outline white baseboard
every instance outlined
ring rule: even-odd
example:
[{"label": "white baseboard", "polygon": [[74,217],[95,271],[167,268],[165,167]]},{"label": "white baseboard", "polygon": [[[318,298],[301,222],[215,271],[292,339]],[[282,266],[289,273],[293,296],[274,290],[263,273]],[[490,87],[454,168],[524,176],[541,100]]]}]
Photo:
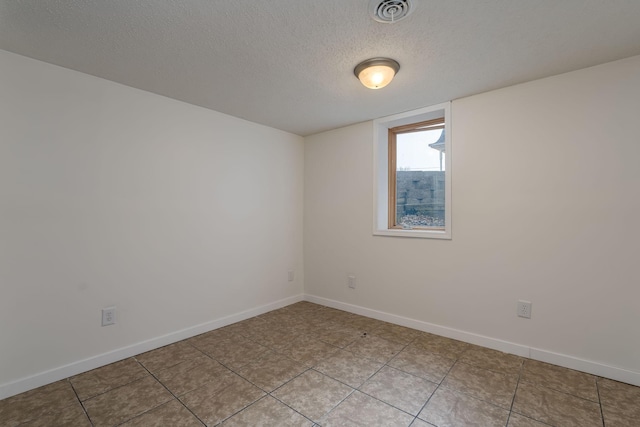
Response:
[{"label": "white baseboard", "polygon": [[363,307],[312,295],[306,294],[304,298],[307,301],[384,321],[450,338],[520,356],[584,372],[637,386],[640,386],[640,373],[587,360],[568,355],[560,354],[545,350],[531,347],[494,338],[404,317]]},{"label": "white baseboard", "polygon": [[304,296],[300,294],[228,316],[207,322],[147,340],[128,346],[59,367],[0,385],[0,400],[71,376],[75,375],[112,363],[164,346],[237,322],[304,300]]}]

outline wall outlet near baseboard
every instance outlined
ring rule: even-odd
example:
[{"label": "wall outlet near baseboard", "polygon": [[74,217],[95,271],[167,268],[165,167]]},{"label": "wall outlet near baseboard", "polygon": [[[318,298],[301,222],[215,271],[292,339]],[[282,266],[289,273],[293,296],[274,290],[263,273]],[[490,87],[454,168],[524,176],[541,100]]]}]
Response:
[{"label": "wall outlet near baseboard", "polygon": [[102,324],[100,325],[105,326],[112,325],[116,323],[116,307],[109,307],[102,309]]},{"label": "wall outlet near baseboard", "polygon": [[521,300],[517,302],[517,316],[529,319],[531,318],[531,315],[532,303],[528,301],[525,301]]},{"label": "wall outlet near baseboard", "polygon": [[295,277],[295,271],[293,270],[289,270],[288,273],[288,281],[290,282],[294,281]]},{"label": "wall outlet near baseboard", "polygon": [[356,289],[356,276],[354,275],[348,275],[347,279],[348,285],[348,287],[352,289]]}]

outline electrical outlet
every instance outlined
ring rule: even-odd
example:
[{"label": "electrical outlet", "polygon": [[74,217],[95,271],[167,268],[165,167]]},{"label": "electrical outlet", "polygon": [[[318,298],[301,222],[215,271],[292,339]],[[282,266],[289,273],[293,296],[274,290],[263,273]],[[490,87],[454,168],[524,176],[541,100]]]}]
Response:
[{"label": "electrical outlet", "polygon": [[295,274],[294,270],[289,270],[288,273],[288,281],[290,282],[294,281],[295,278]]},{"label": "electrical outlet", "polygon": [[115,324],[116,322],[116,307],[110,307],[102,309],[102,326],[106,326]]},{"label": "electrical outlet", "polygon": [[517,304],[517,315],[520,317],[531,319],[531,314],[532,304],[531,302],[519,300]]},{"label": "electrical outlet", "polygon": [[349,275],[348,278],[348,287],[352,289],[356,289],[356,277],[353,275]]}]

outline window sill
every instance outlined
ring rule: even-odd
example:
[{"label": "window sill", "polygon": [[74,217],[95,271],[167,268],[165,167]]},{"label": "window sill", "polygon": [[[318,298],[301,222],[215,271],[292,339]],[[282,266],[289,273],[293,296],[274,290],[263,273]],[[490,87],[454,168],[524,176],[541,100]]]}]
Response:
[{"label": "window sill", "polygon": [[439,239],[451,240],[452,238],[450,233],[443,230],[435,230],[413,229],[377,229],[373,231],[373,235],[382,236],[414,238]]}]

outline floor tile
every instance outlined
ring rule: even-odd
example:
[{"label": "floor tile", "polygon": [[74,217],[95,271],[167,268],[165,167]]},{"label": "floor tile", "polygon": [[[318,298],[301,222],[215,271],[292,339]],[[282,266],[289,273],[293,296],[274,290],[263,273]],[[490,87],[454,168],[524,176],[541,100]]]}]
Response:
[{"label": "floor tile", "polygon": [[389,362],[389,366],[393,367],[436,383],[440,383],[456,361],[452,359],[440,355],[418,350],[414,348],[408,347]]},{"label": "floor tile", "polygon": [[316,339],[318,333],[324,328],[322,327],[318,327],[314,325],[310,324],[303,319],[297,316],[291,320],[291,324],[287,327],[291,330],[292,335],[304,336]]},{"label": "floor tile", "polygon": [[290,344],[281,350],[282,354],[308,367],[312,367],[318,364],[318,363],[337,351],[338,348],[318,340],[311,336],[302,335],[297,337],[290,342]]},{"label": "floor tile", "polygon": [[372,335],[405,345],[409,343],[422,334],[420,331],[413,329],[390,323],[384,323],[371,332]]},{"label": "floor tile", "polygon": [[345,349],[352,352],[357,355],[382,363],[386,363],[403,349],[404,345],[381,338],[370,335],[362,335],[355,341]]},{"label": "floor tile", "polygon": [[238,412],[265,395],[263,391],[235,374],[230,374],[220,378],[220,380],[209,382],[204,386],[180,397],[180,400],[201,420],[207,425],[215,425]]},{"label": "floor tile", "polygon": [[70,384],[67,380],[62,380],[57,382],[41,387],[26,392],[0,401],[0,420],[7,425],[16,425],[20,423],[36,419],[43,416],[48,413],[60,412],[63,409],[77,403],[77,398]]},{"label": "floor tile", "polygon": [[321,305],[306,301],[301,301],[287,306],[282,309],[286,311],[294,313],[304,313],[313,312],[317,310],[325,310],[325,307]]},{"label": "floor tile", "polygon": [[265,320],[271,324],[284,327],[292,327],[293,323],[297,318],[297,316],[294,312],[283,309],[279,309],[257,316],[261,319]]},{"label": "floor tile", "polygon": [[222,341],[213,346],[206,346],[203,349],[204,352],[226,366],[231,369],[238,369],[256,359],[260,357],[268,351],[268,348],[241,336],[236,336]]},{"label": "floor tile", "polygon": [[353,389],[341,383],[315,371],[309,370],[294,379],[272,393],[273,396],[310,419],[316,422],[333,408],[353,391]]},{"label": "floor tile", "polygon": [[631,385],[603,378],[597,380],[601,403],[605,419],[606,425],[614,424],[614,420],[617,425],[623,425],[623,420],[631,420],[636,425],[640,425],[640,387],[636,387]]},{"label": "floor tile", "polygon": [[355,329],[342,326],[330,325],[330,326],[319,332],[317,338],[322,341],[329,344],[340,348],[344,348],[351,344],[359,338],[361,334]]},{"label": "floor tile", "polygon": [[235,334],[228,330],[224,327],[210,332],[209,333],[200,335],[187,340],[190,344],[203,353],[209,354],[217,348],[231,340],[237,339],[242,340],[247,340],[243,337],[241,335]]},{"label": "floor tile", "polygon": [[223,366],[218,362],[205,355],[203,355],[183,362],[172,367],[158,372],[155,377],[175,395],[179,396],[202,386],[211,381],[218,380],[221,376],[229,374],[231,371]]},{"label": "floor tile", "polygon": [[380,427],[392,427],[409,426],[413,420],[412,416],[371,397],[356,391],[341,403],[321,420],[320,424],[324,427],[357,427],[355,426],[369,427],[373,426]]},{"label": "floor tile", "polygon": [[298,313],[297,315],[303,322],[308,324],[315,328],[324,328],[328,326],[331,322],[331,318],[326,314],[325,310],[314,310],[316,311],[302,312]]},{"label": "floor tile", "polygon": [[413,415],[417,415],[438,386],[434,383],[421,378],[387,366],[385,366],[371,378],[358,390]]},{"label": "floor tile", "polygon": [[290,327],[293,333],[298,335],[312,337],[316,337],[318,332],[322,330],[324,326],[320,326],[309,322],[297,315],[292,321]]},{"label": "floor tile", "polygon": [[186,342],[190,344],[203,352],[205,347],[217,345],[219,342],[232,337],[233,333],[224,329],[225,328],[219,328],[206,333],[195,336],[186,340]]},{"label": "floor tile", "polygon": [[361,316],[356,315],[349,318],[345,325],[357,330],[361,334],[371,334],[374,330],[383,326],[387,323],[373,318]]},{"label": "floor tile", "polygon": [[419,415],[419,418],[438,426],[457,427],[502,427],[506,425],[509,411],[490,404],[461,393],[448,390],[440,387],[434,394]]},{"label": "floor tile", "polygon": [[284,427],[311,427],[314,423],[270,396],[266,396],[225,421],[222,424],[223,427],[243,427],[247,426],[258,427],[269,427],[273,426]]},{"label": "floor tile", "polygon": [[470,346],[470,348],[461,355],[459,360],[468,364],[482,368],[498,372],[512,374],[518,374],[522,366],[523,358],[491,349],[475,346]]},{"label": "floor tile", "polygon": [[163,427],[167,426],[176,427],[200,427],[204,426],[193,414],[178,401],[174,399],[123,424],[122,427]]},{"label": "floor tile", "polygon": [[141,366],[134,358],[130,358],[104,366],[70,378],[70,381],[78,396],[82,401],[112,389],[126,384],[148,375],[148,371]]},{"label": "floor tile", "polygon": [[270,425],[319,427],[327,425],[350,426],[408,425],[416,427],[473,426],[529,427],[602,426],[611,427],[640,427],[640,388],[626,384],[535,361],[311,303],[304,302],[289,306],[36,389],[0,401],[0,427],[45,426],[99,427],[104,425],[145,426],[197,426]]},{"label": "floor tile", "polygon": [[511,412],[507,426],[508,427],[548,427],[548,425],[516,413]]},{"label": "floor tile", "polygon": [[332,378],[342,382],[352,387],[357,388],[382,367],[382,363],[376,362],[354,354],[351,352],[343,350],[339,350],[325,359],[317,365],[314,369]]},{"label": "floor tile", "polygon": [[470,348],[469,344],[459,341],[427,333],[423,333],[410,343],[410,347],[412,347],[432,353],[439,354],[449,358],[457,359],[463,353]]},{"label": "floor tile", "polygon": [[618,410],[607,407],[603,407],[603,412],[605,424],[606,427],[635,427],[640,426],[640,418],[626,416],[623,412],[618,412]]},{"label": "floor tile", "polygon": [[165,369],[178,364],[184,361],[195,358],[202,355],[202,353],[185,341],[180,341],[180,342],[141,354],[135,357],[143,366],[151,372],[154,373],[160,370]]},{"label": "floor tile", "polygon": [[330,308],[325,308],[325,312],[329,320],[335,324],[338,324],[344,326],[349,326],[351,320],[360,316],[348,312],[336,309]]},{"label": "floor tile", "polygon": [[247,338],[251,338],[254,334],[255,336],[257,330],[260,330],[269,325],[265,320],[258,317],[253,317],[240,322],[229,325],[225,327],[225,331],[241,335]]},{"label": "floor tile", "polygon": [[442,382],[442,386],[448,389],[455,390],[472,396],[505,409],[510,410],[518,381],[518,376],[515,374],[504,374],[475,367],[464,363],[458,362],[453,367]]},{"label": "floor tile", "polygon": [[301,336],[311,337],[317,339],[318,335],[322,332],[326,330],[334,324],[329,321],[313,321],[311,322],[299,317],[292,326],[291,324],[292,332]]},{"label": "floor tile", "polygon": [[292,340],[300,334],[291,328],[274,327],[274,326],[267,322],[267,326],[261,328],[253,333],[251,337],[252,340],[270,349],[277,350],[281,350],[291,343]]},{"label": "floor tile", "polygon": [[85,409],[95,427],[115,425],[126,421],[158,406],[174,398],[161,384],[151,377],[144,378],[99,395],[84,402]]},{"label": "floor tile", "polygon": [[596,385],[596,377],[592,375],[561,367],[533,360],[525,360],[521,375],[521,380],[576,396],[596,402],[599,402],[598,393]]},{"label": "floor tile", "polygon": [[65,407],[61,411],[47,414],[34,420],[20,425],[22,427],[49,427],[53,426],[58,427],[91,427],[91,424],[86,414],[78,401],[75,404]]},{"label": "floor tile", "polygon": [[266,392],[270,392],[274,390],[306,370],[307,368],[301,364],[283,355],[276,353],[270,351],[261,357],[246,365],[236,372],[241,376]]},{"label": "floor tile", "polygon": [[543,387],[520,381],[516,394],[512,411],[545,423],[554,425],[584,427],[602,427],[602,422],[599,404],[593,402]]}]

